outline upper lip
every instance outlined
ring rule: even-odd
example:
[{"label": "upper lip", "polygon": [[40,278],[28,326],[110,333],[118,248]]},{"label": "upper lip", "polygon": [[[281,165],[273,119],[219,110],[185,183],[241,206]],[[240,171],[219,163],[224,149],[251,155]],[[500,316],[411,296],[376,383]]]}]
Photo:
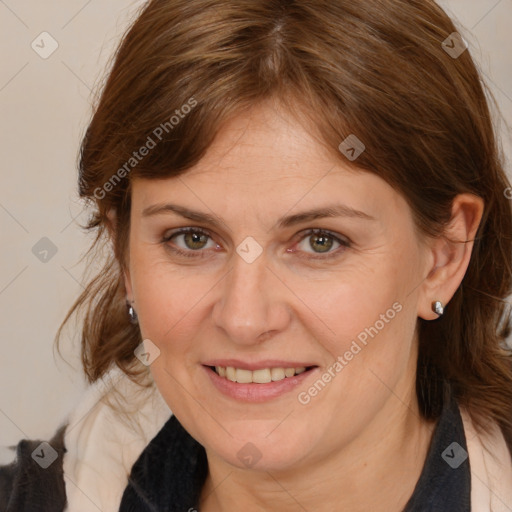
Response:
[{"label": "upper lip", "polygon": [[210,366],[231,367],[254,371],[255,370],[270,368],[296,368],[317,366],[309,362],[276,360],[248,361],[243,361],[235,359],[216,359],[212,360],[209,360],[203,363],[206,366]]}]

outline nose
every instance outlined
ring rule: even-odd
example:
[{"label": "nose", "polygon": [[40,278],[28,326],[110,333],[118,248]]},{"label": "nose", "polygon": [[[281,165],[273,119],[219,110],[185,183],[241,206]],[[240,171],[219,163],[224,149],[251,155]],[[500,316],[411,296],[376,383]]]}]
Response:
[{"label": "nose", "polygon": [[290,321],[291,315],[289,306],[286,302],[284,295],[286,288],[268,267],[266,260],[262,255],[250,264],[242,258],[235,254],[233,266],[225,278],[220,284],[220,296],[213,308],[213,322],[224,334],[230,341],[239,345],[255,345],[261,343],[286,329]]}]

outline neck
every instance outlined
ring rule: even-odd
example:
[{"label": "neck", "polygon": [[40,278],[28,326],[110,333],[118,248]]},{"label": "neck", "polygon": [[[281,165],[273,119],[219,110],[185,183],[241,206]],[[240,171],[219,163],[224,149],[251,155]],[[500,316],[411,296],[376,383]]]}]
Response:
[{"label": "neck", "polygon": [[209,472],[201,494],[200,507],[201,512],[225,512],[238,509],[267,512],[284,512],[302,510],[314,510],[318,512],[337,510],[349,510],[355,512],[395,512],[403,509],[412,494],[422,471],[435,425],[420,418],[415,392],[410,390],[408,399],[403,402],[392,394],[378,416],[350,445],[333,451],[328,458],[316,459],[309,457],[298,467],[284,471],[258,471],[235,468],[207,451]]}]

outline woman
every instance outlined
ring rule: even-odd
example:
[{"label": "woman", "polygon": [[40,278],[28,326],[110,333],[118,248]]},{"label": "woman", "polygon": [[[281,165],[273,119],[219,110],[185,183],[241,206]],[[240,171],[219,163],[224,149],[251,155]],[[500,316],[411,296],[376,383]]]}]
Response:
[{"label": "woman", "polygon": [[72,307],[61,329],[73,313],[84,310],[82,341],[83,370],[93,385],[50,442],[21,441],[16,462],[2,470],[6,510],[230,511],[235,510],[512,511],[512,365],[505,342],[510,330],[506,298],[511,292],[512,215],[505,177],[480,77],[462,38],[443,10],[433,0],[261,1],[152,0],[146,5],[122,42],[81,147],[80,195],[96,208],[87,228],[98,232],[94,247],[106,242],[113,248],[103,268]]}]

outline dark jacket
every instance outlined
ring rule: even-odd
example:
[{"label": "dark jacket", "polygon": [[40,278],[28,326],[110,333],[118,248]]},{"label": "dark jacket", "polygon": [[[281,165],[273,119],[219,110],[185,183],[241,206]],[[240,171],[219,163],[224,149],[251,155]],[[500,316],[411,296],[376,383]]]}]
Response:
[{"label": "dark jacket", "polygon": [[[199,510],[198,499],[207,474],[207,460],[204,448],[187,433],[175,416],[171,416],[164,426],[145,448],[133,466],[119,509],[123,512],[145,512],[168,511],[185,512],[191,509]],[[445,406],[436,428],[422,474],[404,512],[470,512],[471,476],[463,425],[457,403],[453,400]],[[63,425],[48,444],[33,440],[21,440],[16,447],[17,459],[7,466],[0,466],[0,512],[62,512],[67,504],[62,461],[66,450],[63,442],[66,425]]]},{"label": "dark jacket", "polygon": [[[66,498],[62,462],[66,449],[64,445],[64,436],[66,425],[60,427],[51,440],[47,444],[40,440],[21,440],[16,447],[12,447],[16,452],[16,458],[10,465],[0,466],[0,512],[36,511],[47,512],[62,512],[66,504]],[[55,459],[55,453],[51,450],[55,450],[57,456]]]}]

